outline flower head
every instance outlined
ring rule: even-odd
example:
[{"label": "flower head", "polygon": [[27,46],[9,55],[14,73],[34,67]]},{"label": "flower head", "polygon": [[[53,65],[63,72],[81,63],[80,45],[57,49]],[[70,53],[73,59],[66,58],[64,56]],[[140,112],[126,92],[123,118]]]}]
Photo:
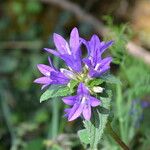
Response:
[{"label": "flower head", "polygon": [[90,93],[87,87],[82,83],[80,83],[77,90],[77,95],[73,96],[64,97],[63,100],[64,103],[68,105],[72,106],[72,108],[66,109],[66,116],[67,116],[69,121],[75,120],[77,118],[82,114],[83,116],[86,120],[90,120],[91,116],[91,107],[95,107],[99,105],[100,105],[101,101],[92,96],[90,96]]},{"label": "flower head", "polygon": [[[102,56],[103,52],[110,46],[111,46],[113,42],[111,41],[104,43],[106,42],[101,42],[97,36],[93,35],[89,42],[79,37],[79,34],[77,28],[74,28],[71,32],[70,36],[69,43],[61,36],[58,34],[54,33],[53,38],[57,51],[52,49],[46,48],[44,49],[47,51],[63,60],[67,66],[67,69],[63,68],[59,70],[54,67],[49,57],[49,60],[50,66],[42,64],[39,64],[38,67],[39,71],[45,76],[39,78],[34,81],[35,83],[42,84],[42,89],[52,84],[65,84],[69,87],[70,80],[76,80],[77,84],[77,85],[74,86],[77,87],[77,94],[73,96],[68,96],[63,98],[63,102],[68,105],[72,107],[65,109],[66,115],[65,115],[68,119],[70,121],[74,120],[80,116],[83,116],[85,120],[90,120],[91,116],[91,107],[95,107],[101,104],[101,101],[93,96],[94,95],[98,93],[102,93],[104,89],[103,87],[97,86],[92,87],[88,84],[91,79],[99,77],[109,69],[112,59],[111,57],[107,57],[103,59]],[[85,44],[88,53],[86,58],[82,58],[81,51],[81,44]]]}]

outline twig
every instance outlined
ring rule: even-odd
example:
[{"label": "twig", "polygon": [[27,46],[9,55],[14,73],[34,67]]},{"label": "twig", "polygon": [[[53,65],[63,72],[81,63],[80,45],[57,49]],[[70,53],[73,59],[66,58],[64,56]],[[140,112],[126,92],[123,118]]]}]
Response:
[{"label": "twig", "polygon": [[[7,48],[12,49],[16,48],[14,49],[35,49],[33,50],[37,49],[35,50],[42,48],[42,46],[44,42],[41,40],[42,41],[38,40],[40,41],[17,41],[13,42],[15,41],[0,42],[1,48],[5,49]],[[148,51],[132,42],[129,42],[126,47],[127,47],[127,49],[129,53],[130,54],[138,58],[142,59],[145,63],[150,64],[150,53]]]},{"label": "twig", "polygon": [[129,42],[127,45],[127,49],[130,54],[138,58],[143,59],[144,62],[148,64],[150,64],[150,53],[148,51],[141,47],[132,42]]},{"label": "twig", "polygon": [[[93,26],[93,27],[97,32],[103,36],[108,35],[109,29],[104,26],[102,22],[101,22],[96,18],[90,14],[86,12],[80,7],[76,4],[67,0],[40,0],[43,2],[49,4],[55,5],[71,12],[76,16],[79,21],[83,21]],[[127,49],[128,53],[135,57],[142,59],[145,63],[150,64],[150,53],[148,51],[132,42],[129,42],[127,45]]]},{"label": "twig", "polygon": [[107,129],[109,133],[116,142],[121,146],[123,150],[129,150],[129,148],[120,138],[115,132],[112,128],[110,123],[108,121],[107,125]]},{"label": "twig", "polygon": [[94,29],[98,31],[97,32],[103,35],[106,33],[107,33],[108,29],[104,26],[102,22],[101,22],[96,18],[94,17],[90,14],[86,12],[82,9],[76,4],[72,2],[65,0],[41,0],[42,2],[52,4],[62,8],[63,9],[64,9],[71,12],[76,16],[78,20],[83,22],[83,21],[93,26]]},{"label": "twig", "polygon": [[12,48],[19,49],[24,49],[22,48],[27,49],[37,49],[42,48],[43,42],[42,40],[38,40],[34,41],[8,41],[0,42],[0,49],[4,49],[9,48],[7,49],[11,48],[12,50]]}]

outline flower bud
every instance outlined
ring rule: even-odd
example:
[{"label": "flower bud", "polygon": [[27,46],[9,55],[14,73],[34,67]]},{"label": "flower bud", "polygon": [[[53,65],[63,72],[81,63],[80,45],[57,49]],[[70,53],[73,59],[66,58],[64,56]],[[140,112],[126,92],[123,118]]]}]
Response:
[{"label": "flower bud", "polygon": [[62,68],[61,67],[60,72],[61,72],[67,77],[70,79],[76,79],[76,77],[74,73],[69,70]]},{"label": "flower bud", "polygon": [[95,86],[91,89],[96,93],[102,93],[104,89],[105,88],[103,88],[99,86]]}]

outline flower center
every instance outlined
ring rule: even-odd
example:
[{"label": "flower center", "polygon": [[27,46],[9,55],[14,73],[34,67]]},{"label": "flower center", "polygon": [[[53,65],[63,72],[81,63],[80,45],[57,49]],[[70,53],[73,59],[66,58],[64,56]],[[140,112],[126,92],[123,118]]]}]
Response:
[{"label": "flower center", "polygon": [[88,68],[86,66],[82,69],[84,70],[80,73],[75,73],[77,81],[84,83],[86,83],[90,80],[92,79],[88,76]]}]

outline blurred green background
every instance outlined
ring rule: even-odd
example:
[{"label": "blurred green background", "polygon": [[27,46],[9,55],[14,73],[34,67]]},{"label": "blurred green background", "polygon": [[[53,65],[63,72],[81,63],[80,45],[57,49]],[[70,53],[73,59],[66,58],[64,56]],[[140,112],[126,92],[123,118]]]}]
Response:
[{"label": "blurred green background", "polygon": [[[112,109],[115,115],[113,123],[114,128],[122,139],[134,150],[150,150],[150,134],[149,129],[150,125],[149,118],[150,110],[149,106],[150,102],[150,64],[145,64],[143,60],[130,55],[125,48],[126,44],[130,40],[144,47],[150,54],[150,1],[146,0],[87,0],[83,1],[79,0],[69,1],[70,10],[60,4],[67,2],[65,0],[56,0],[57,4],[53,4],[55,0],[1,0],[0,3],[0,150],[43,150],[47,149],[58,150],[83,150],[85,146],[81,144],[76,133],[79,129],[84,128],[80,119],[70,123],[63,117],[63,113],[64,106],[60,98],[41,103],[39,101],[42,92],[39,86],[34,84],[33,80],[40,76],[36,66],[39,62],[47,64],[47,58],[48,54],[44,53],[43,48],[48,47],[54,48],[52,36],[55,31],[68,39],[71,29],[76,26],[80,30],[80,35],[88,39],[92,34],[96,33],[105,39],[104,35],[97,32],[98,25],[83,19],[79,16],[71,11],[74,7],[81,8],[81,10],[102,22],[104,27],[110,28],[114,33],[110,35],[109,39],[114,39],[116,45],[110,49],[110,53],[114,56],[115,60],[112,65],[112,72],[123,82],[122,86],[111,86],[114,91],[114,96],[112,102]],[[120,149],[110,137],[104,136],[98,149],[109,150],[118,150]],[[52,59],[58,67],[60,63],[58,59]],[[109,16],[113,16],[113,24],[112,22]]]}]

